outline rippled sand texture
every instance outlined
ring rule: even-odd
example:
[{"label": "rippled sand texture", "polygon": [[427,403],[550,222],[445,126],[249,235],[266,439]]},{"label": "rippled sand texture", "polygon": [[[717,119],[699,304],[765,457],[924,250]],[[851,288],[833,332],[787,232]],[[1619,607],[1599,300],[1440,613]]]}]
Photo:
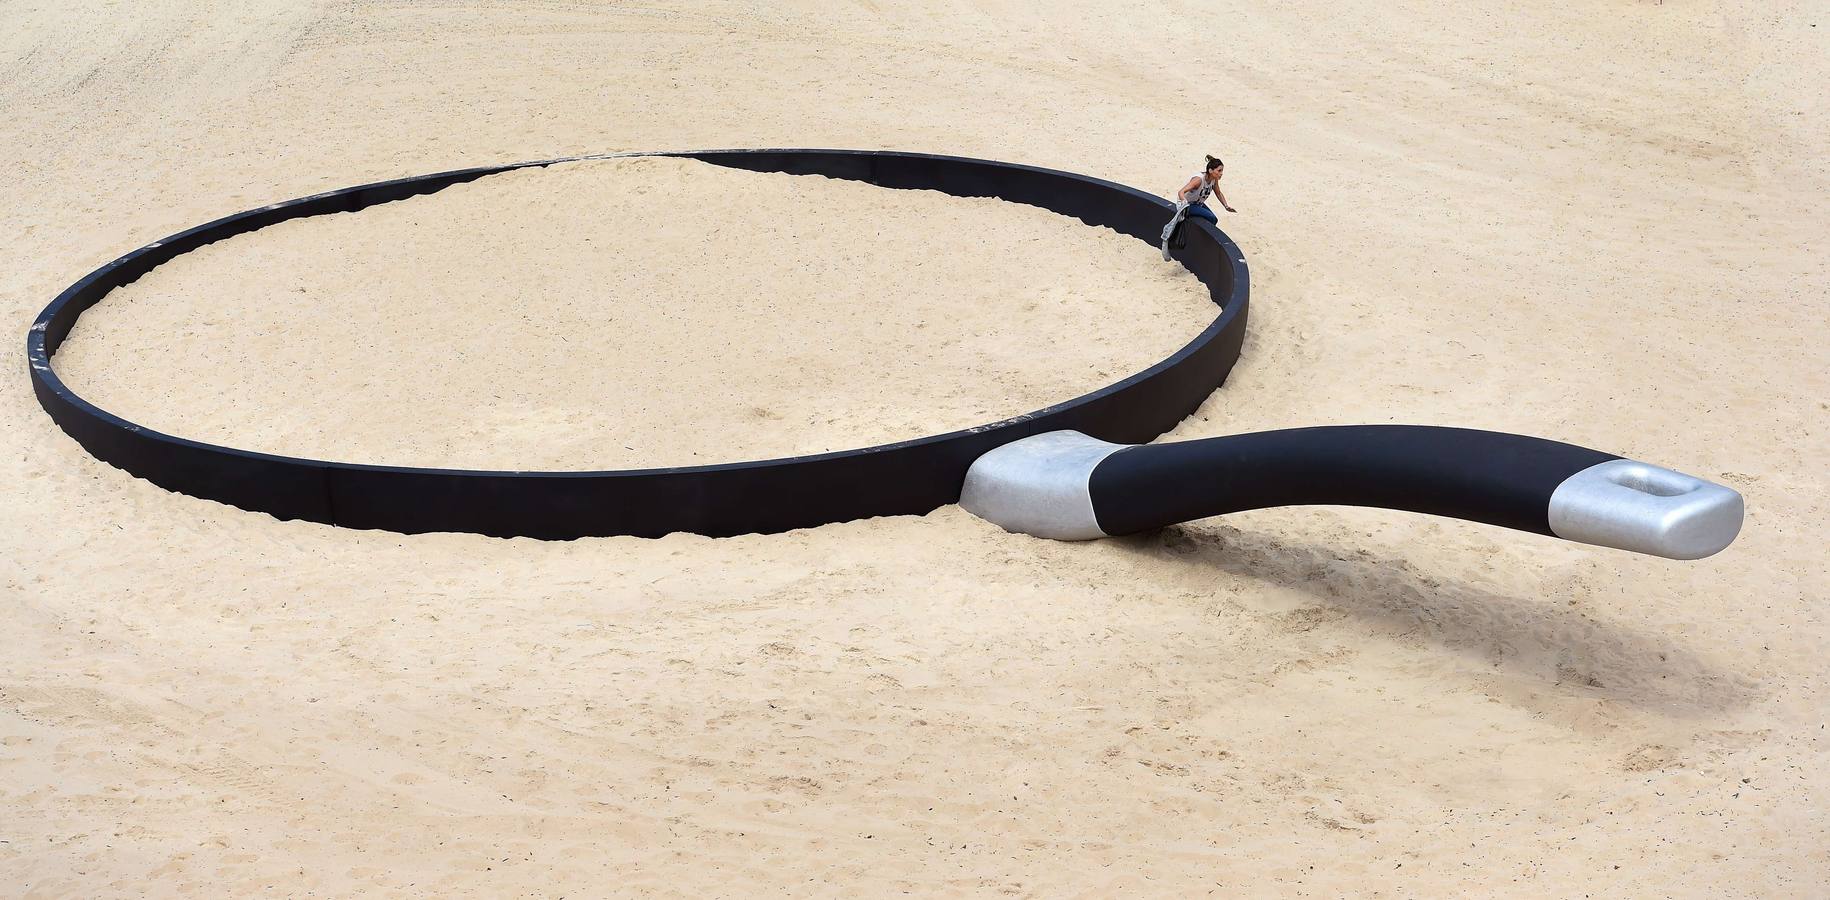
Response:
[{"label": "rippled sand texture", "polygon": [[923,437],[1007,418],[1081,395],[1148,367],[1187,343],[1218,313],[1204,286],[1136,240],[1031,206],[807,176],[747,172],[690,160],[651,158],[581,162],[505,173],[356,213],[299,219],[207,246],[170,262],[86,313],[58,358],[58,372],[81,394],[109,411],[165,433],[284,455],[391,464],[494,469],[600,469],[690,465],[807,454]]},{"label": "rippled sand texture", "polygon": [[[1302,2],[1241,7],[1191,2],[335,3],[0,4],[1,310],[16,331],[0,393],[0,893],[23,895],[850,896],[1816,896],[1830,880],[1825,430],[1829,28],[1820,4]],[[1720,557],[1681,565],[1456,522],[1352,509],[1260,511],[1123,540],[1066,546],[1006,534],[956,509],[764,537],[554,542],[356,532],[291,523],[165,492],[87,457],[34,404],[18,336],[58,290],[119,253],[217,216],[318,190],[472,165],[605,151],[736,146],[892,147],[1037,163],[1167,192],[1216,151],[1254,277],[1253,326],[1235,376],[1175,437],[1337,422],[1416,422],[1499,428],[1576,441],[1715,478],[1747,493],[1747,532]],[[999,341],[1056,306],[974,305],[975,271],[1012,249],[977,228],[1014,210],[895,193],[871,202],[945,217],[932,231],[880,216],[869,225],[949,249],[888,248],[932,273],[899,295],[910,309],[800,306],[782,312],[901,378],[872,396],[831,388],[857,415],[828,425],[797,395],[742,433],[794,447],[987,411],[1043,380],[1161,355],[1148,320],[1085,336],[1071,315],[1111,322],[1175,276],[1136,244],[1108,271],[1093,228],[1048,226],[1005,263],[1040,283],[1115,278],[1123,297],[1087,290],[1033,369]],[[172,364],[193,386],[92,357],[94,389],[121,371],[122,409],[272,441],[388,441],[427,452],[651,453],[649,443],[586,448],[601,412],[483,406],[457,431],[330,429],[356,375],[320,368],[348,320],[322,321],[227,245],[132,288],[145,334],[118,333],[120,352],[195,332]],[[365,247],[362,222],[469,202],[456,192],[322,223],[350,267],[368,265],[414,344],[371,353],[418,399],[478,376],[428,346],[507,366],[477,328],[541,337],[489,297],[598,322],[615,313],[555,290],[527,297],[543,240],[643,247],[611,218],[556,232],[474,207],[483,260],[431,240]],[[689,251],[707,227],[824,229],[852,212],[797,203],[844,187],[788,181],[791,204],[748,175],[717,216],[682,217],[668,268],[606,266],[602,274],[732,286],[754,324],[792,259],[760,255],[749,272]],[[680,397],[595,365],[572,367],[550,341],[526,360],[534,371],[742,417],[738,394],[781,389],[740,375]],[[472,185],[571,210],[627,202],[637,174],[610,165]],[[914,317],[995,317],[951,348],[875,325]],[[999,390],[956,394],[913,373],[977,354]],[[263,264],[288,273],[301,242],[276,240]],[[770,338],[744,353],[824,355]],[[657,361],[699,348],[620,345]],[[565,391],[497,378],[545,404]],[[352,302],[311,281],[311,304]]]}]

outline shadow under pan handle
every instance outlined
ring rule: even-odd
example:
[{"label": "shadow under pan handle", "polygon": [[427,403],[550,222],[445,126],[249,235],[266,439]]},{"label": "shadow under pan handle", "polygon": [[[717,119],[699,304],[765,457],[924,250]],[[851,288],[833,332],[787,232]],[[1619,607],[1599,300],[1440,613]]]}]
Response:
[{"label": "shadow under pan handle", "polygon": [[1291,505],[1351,505],[1409,511],[1457,518],[1675,559],[1702,558],[1725,548],[1739,532],[1743,509],[1741,495],[1728,488],[1659,467],[1568,444],[1512,434],[1431,426],[1368,425],[1292,429],[1154,445],[1115,445],[1074,432],[1054,432],[1011,443],[981,457],[968,474],[961,502],[966,508],[1013,531],[1070,540],[1131,533],[1231,512]]}]

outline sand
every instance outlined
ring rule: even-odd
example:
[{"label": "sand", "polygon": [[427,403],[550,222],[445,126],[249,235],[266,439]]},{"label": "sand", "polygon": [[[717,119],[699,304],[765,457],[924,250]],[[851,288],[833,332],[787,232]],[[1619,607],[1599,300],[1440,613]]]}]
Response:
[{"label": "sand", "polygon": [[1033,411],[1106,386],[1173,354],[1219,314],[1205,287],[1134,239],[1032,206],[806,176],[747,172],[690,160],[651,158],[589,161],[505,173],[359,212],[296,220],[207,246],[169,262],[85,313],[56,359],[60,377],[93,403],[148,428],[214,443],[305,458],[457,468],[579,470],[673,466],[820,453],[946,433]]},{"label": "sand", "polygon": [[[201,4],[11,4],[0,10],[0,145],[13,165],[0,186],[0,304],[18,335],[63,286],[123,251],[222,214],[350,184],[487,163],[623,150],[737,146],[886,146],[1047,164],[1167,193],[1210,151],[1227,159],[1228,227],[1254,267],[1253,324],[1236,374],[1173,438],[1336,422],[1417,422],[1506,429],[1584,443],[1732,483],[1749,501],[1745,535],[1721,556],[1683,565],[1450,521],[1355,509],[1264,510],[1091,545],[1010,536],[955,508],[765,537],[536,541],[355,532],[273,519],[162,491],[87,457],[36,408],[18,339],[0,393],[5,440],[0,565],[0,891],[14,895],[950,895],[1815,896],[1830,879],[1826,514],[1827,77],[1829,25],[1819,4],[1585,3],[1466,6],[1350,0],[1241,8],[1188,3],[754,4]],[[247,358],[241,377],[260,384],[272,362]]]}]

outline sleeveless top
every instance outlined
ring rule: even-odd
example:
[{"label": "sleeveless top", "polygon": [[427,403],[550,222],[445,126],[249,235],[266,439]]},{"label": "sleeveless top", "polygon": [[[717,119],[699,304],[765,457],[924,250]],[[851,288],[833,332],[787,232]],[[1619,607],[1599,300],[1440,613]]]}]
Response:
[{"label": "sleeveless top", "polygon": [[1214,185],[1206,181],[1204,173],[1198,173],[1194,178],[1199,182],[1199,186],[1189,195],[1186,201],[1180,200],[1180,193],[1178,197],[1178,208],[1203,203],[1213,193]]}]

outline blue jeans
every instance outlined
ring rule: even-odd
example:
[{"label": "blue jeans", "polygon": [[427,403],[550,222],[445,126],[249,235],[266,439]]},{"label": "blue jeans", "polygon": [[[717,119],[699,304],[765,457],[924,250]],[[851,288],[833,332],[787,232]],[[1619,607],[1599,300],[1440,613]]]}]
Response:
[{"label": "blue jeans", "polygon": [[1168,244],[1177,228],[1188,218],[1199,218],[1204,219],[1218,226],[1218,220],[1216,214],[1203,203],[1197,203],[1189,206],[1180,214],[1173,217],[1164,227],[1161,238],[1167,252]]}]

